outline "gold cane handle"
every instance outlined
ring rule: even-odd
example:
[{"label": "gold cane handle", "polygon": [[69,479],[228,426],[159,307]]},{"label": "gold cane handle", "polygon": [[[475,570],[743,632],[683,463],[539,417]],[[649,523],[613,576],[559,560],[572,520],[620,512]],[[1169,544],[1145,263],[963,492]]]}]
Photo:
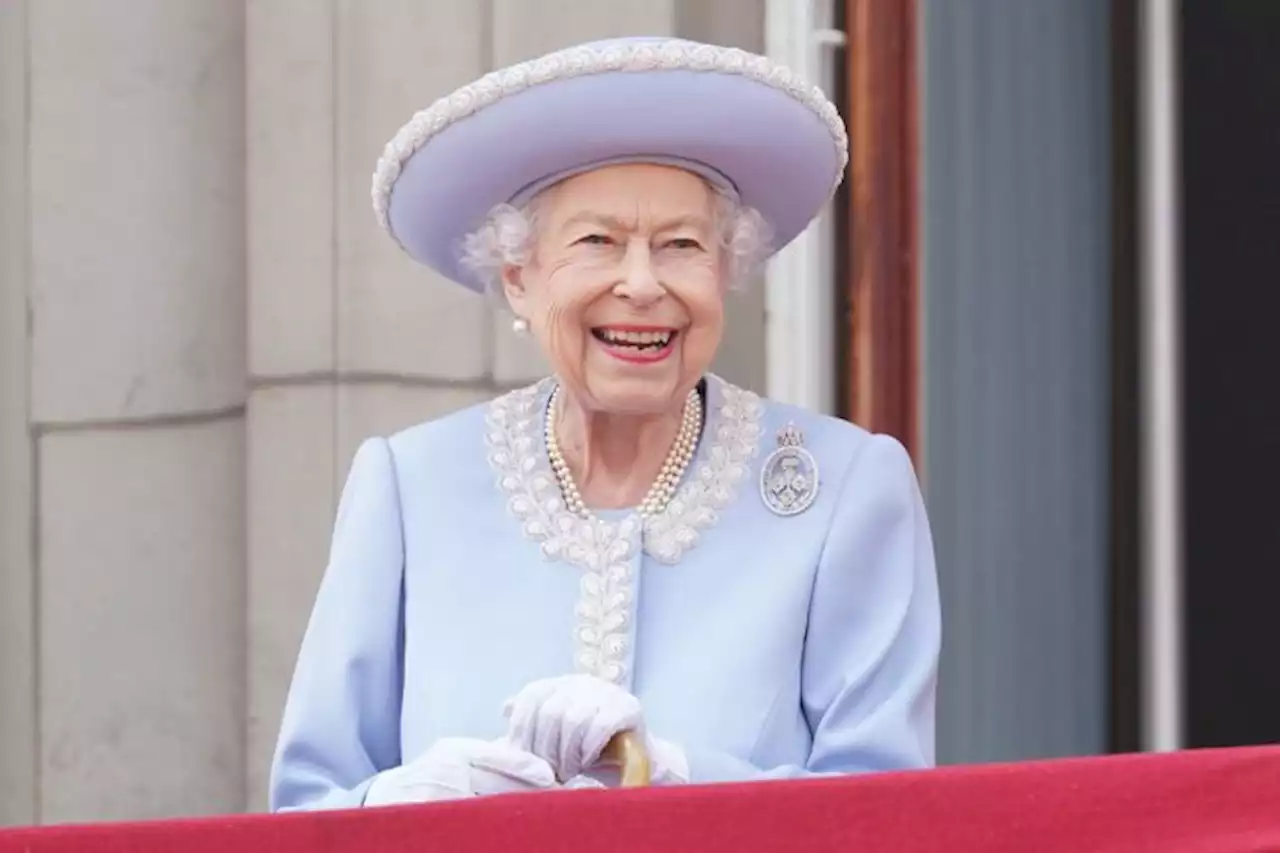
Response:
[{"label": "gold cane handle", "polygon": [[602,754],[603,761],[621,767],[621,787],[644,787],[650,785],[651,777],[650,760],[641,737],[631,731],[625,731],[617,734],[608,742]]}]

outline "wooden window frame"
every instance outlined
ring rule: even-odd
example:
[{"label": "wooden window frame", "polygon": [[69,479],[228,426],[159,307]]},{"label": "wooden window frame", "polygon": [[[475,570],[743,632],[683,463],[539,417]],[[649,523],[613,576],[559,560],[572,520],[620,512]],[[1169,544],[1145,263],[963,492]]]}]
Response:
[{"label": "wooden window frame", "polygon": [[850,132],[850,186],[844,196],[842,278],[846,310],[841,329],[843,369],[842,416],[874,432],[888,433],[901,440],[919,464],[921,455],[920,421],[919,145],[916,0],[844,0],[844,26],[847,33],[845,112]]}]

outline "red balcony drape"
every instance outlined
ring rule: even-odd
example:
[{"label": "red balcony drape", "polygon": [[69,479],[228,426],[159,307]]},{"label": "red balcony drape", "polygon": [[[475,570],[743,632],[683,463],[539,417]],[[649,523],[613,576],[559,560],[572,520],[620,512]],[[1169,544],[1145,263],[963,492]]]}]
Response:
[{"label": "red balcony drape", "polygon": [[572,792],[488,798],[426,806],[323,813],[52,827],[0,832],[0,853],[358,853],[534,853],[555,851],[745,853],[753,851],[885,851],[889,853],[1140,853],[1253,853],[1280,850],[1280,746],[980,766],[801,782]]}]

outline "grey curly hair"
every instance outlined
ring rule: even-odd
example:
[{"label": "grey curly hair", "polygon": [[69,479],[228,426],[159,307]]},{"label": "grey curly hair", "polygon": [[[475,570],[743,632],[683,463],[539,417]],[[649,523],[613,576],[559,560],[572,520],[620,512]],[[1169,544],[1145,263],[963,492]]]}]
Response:
[{"label": "grey curly hair", "polygon": [[[535,243],[540,195],[518,209],[508,203],[492,207],[483,225],[463,238],[460,263],[480,282],[491,296],[501,296],[501,274],[505,265],[522,266],[530,262]],[[727,283],[730,290],[740,289],[757,274],[770,253],[773,235],[768,223],[756,209],[742,204],[737,198],[711,183],[706,182],[714,195],[714,220],[721,247],[728,253]]]}]

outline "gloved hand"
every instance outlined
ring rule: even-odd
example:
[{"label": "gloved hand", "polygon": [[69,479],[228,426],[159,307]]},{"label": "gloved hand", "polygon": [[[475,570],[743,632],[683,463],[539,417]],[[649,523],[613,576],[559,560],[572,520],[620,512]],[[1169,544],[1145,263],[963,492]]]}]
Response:
[{"label": "gloved hand", "polygon": [[493,794],[535,791],[557,787],[554,771],[547,762],[502,740],[489,742],[471,739],[451,738],[440,740],[425,753],[408,764],[385,771],[376,777],[366,792],[364,806],[394,805],[448,800]]},{"label": "gloved hand", "polygon": [[509,741],[519,749],[533,754],[553,765],[560,780],[569,780],[590,769],[599,761],[602,752],[612,737],[620,732],[631,731],[643,737],[649,754],[653,784],[670,784],[690,781],[687,760],[682,751],[675,745],[648,735],[645,730],[642,710],[638,699],[615,684],[590,675],[571,675],[532,682],[508,702],[504,711],[509,719]]}]

